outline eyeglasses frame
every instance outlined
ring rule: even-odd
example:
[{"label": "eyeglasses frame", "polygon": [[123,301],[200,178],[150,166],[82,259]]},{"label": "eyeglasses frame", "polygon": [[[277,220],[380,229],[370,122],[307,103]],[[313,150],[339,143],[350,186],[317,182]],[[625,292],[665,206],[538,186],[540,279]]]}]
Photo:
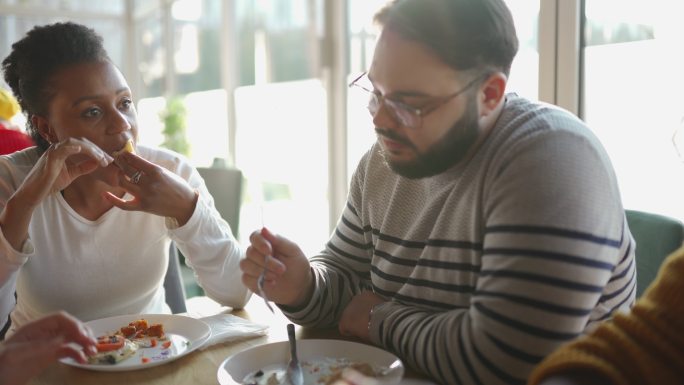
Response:
[{"label": "eyeglasses frame", "polygon": [[[423,107],[417,108],[409,105],[400,101],[394,100],[378,94],[357,82],[367,75],[367,72],[363,72],[347,85],[350,88],[356,87],[365,91],[370,94],[372,98],[376,99],[379,107],[383,104],[390,107],[394,119],[399,121],[406,126],[410,128],[416,129],[422,125],[422,121],[424,117],[440,108],[454,98],[462,94],[485,76],[484,74],[476,77],[458,91],[442,97],[435,97]],[[409,126],[402,119],[397,116],[394,105],[416,116],[419,120],[419,124],[415,126]],[[388,105],[387,101],[393,103]],[[375,115],[371,110],[371,115]],[[370,100],[369,102],[369,111],[370,109]]]}]

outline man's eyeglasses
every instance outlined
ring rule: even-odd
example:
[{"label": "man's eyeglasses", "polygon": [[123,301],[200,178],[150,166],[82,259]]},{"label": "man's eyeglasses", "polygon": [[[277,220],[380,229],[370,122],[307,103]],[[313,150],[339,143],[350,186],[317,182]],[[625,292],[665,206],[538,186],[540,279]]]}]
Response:
[{"label": "man's eyeglasses", "polygon": [[370,88],[373,86],[366,86],[359,83],[368,74],[365,72],[349,83],[349,87],[355,87],[363,90],[369,93],[370,97],[367,108],[374,118],[383,103],[394,118],[401,124],[409,128],[415,129],[421,127],[422,123],[422,118],[441,107],[452,99],[463,93],[480,80],[484,76],[478,76],[458,91],[452,94],[442,97],[436,97],[429,101],[425,106],[418,108],[384,96],[377,93]]}]

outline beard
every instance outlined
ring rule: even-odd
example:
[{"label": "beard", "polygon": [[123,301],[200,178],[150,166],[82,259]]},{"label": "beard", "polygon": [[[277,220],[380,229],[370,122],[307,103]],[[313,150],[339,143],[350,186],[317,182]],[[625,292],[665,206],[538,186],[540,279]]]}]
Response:
[{"label": "beard", "polygon": [[456,122],[452,126],[442,138],[421,154],[415,145],[406,138],[398,136],[395,132],[380,128],[376,128],[376,133],[380,135],[410,147],[417,155],[414,160],[401,162],[391,160],[391,156],[384,149],[381,153],[387,165],[397,174],[410,179],[416,179],[430,177],[444,172],[464,159],[469,150],[478,139],[479,128],[475,98],[470,98],[463,116]]}]

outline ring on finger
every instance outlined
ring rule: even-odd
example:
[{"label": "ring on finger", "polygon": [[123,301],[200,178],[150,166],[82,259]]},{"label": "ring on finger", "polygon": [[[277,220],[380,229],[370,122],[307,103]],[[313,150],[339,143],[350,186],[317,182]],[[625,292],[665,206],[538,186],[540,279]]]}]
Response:
[{"label": "ring on finger", "polygon": [[135,184],[138,184],[143,173],[141,170],[137,170],[130,178],[131,182]]}]

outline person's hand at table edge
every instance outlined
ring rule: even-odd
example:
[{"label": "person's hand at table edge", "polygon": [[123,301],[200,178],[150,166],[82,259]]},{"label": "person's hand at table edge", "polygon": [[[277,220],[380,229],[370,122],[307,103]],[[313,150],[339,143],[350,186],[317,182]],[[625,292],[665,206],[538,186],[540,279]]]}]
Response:
[{"label": "person's hand at table edge", "polygon": [[0,344],[0,376],[4,385],[21,385],[26,383],[35,376],[39,374],[50,365],[59,359],[69,357],[80,363],[87,363],[86,355],[92,355],[97,352],[95,339],[89,329],[74,317],[64,312],[57,312],[28,323],[16,330],[17,331]]}]

